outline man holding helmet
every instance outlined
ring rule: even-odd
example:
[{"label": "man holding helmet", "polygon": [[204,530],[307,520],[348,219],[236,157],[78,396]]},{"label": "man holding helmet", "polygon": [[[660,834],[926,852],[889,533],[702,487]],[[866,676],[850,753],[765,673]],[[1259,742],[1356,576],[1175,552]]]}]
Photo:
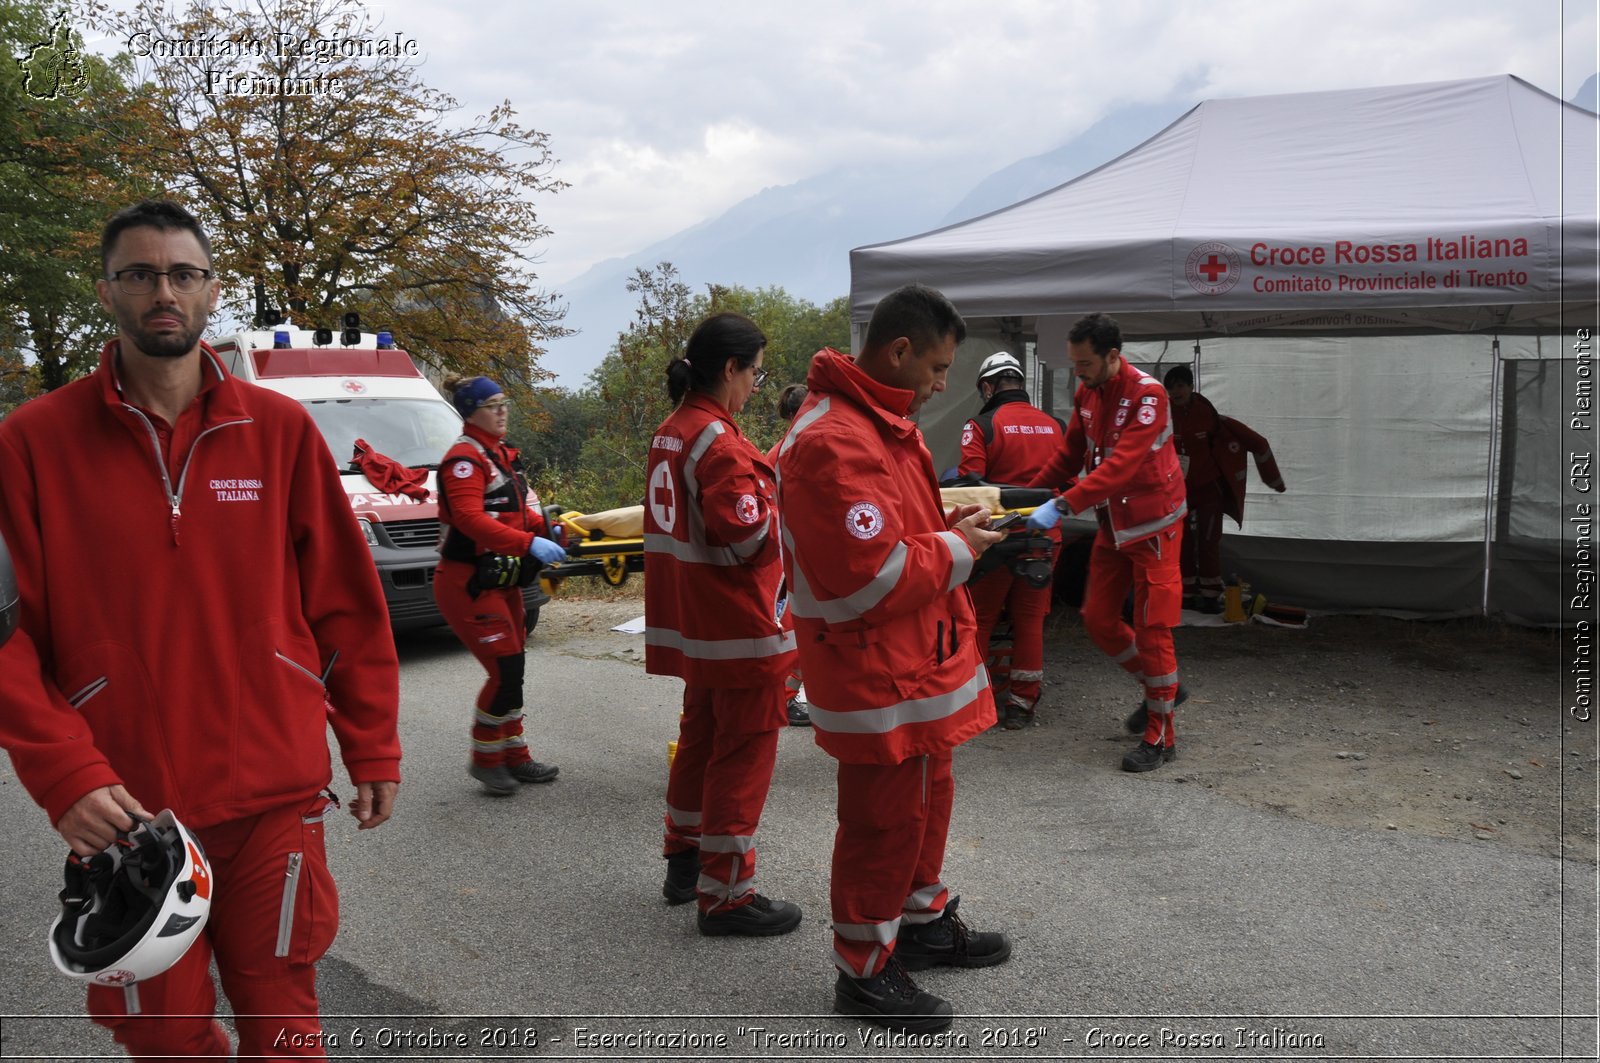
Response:
[{"label": "man holding helmet", "polygon": [[[109,846],[133,846],[139,822],[175,817],[203,848],[210,907],[204,930],[164,973],[89,986],[88,1011],[134,1058],[229,1055],[209,968],[213,957],[237,1021],[239,1056],[322,1055],[314,968],[338,929],[338,899],[323,845],[324,817],[335,806],[327,734],[330,723],[355,794],[349,809],[365,830],[386,822],[393,809],[399,779],[398,664],[376,571],[321,433],[299,402],[232,378],[200,337],[219,298],[208,239],[195,218],[174,202],[146,201],[116,214],[104,229],[98,296],[118,327],[94,372],[24,405],[0,421],[0,531],[10,548],[20,594],[20,625],[0,651],[0,737],[20,780],[76,856],[91,863]],[[96,969],[99,953],[67,960],[78,978]],[[97,471],[95,491],[66,471],[91,463]]]},{"label": "man holding helmet", "polygon": [[[1066,426],[1060,420],[1034,407],[1025,388],[1021,362],[1009,352],[991,354],[980,366],[976,385],[985,405],[963,428],[959,474],[992,483],[1027,486],[1061,447]],[[1053,584],[1037,586],[1018,576],[1008,564],[1000,564],[969,585],[978,621],[978,646],[985,654],[1002,609],[1009,614],[1014,632],[1010,690],[998,712],[1005,730],[1021,729],[1034,721],[1043,677],[1043,626],[1051,607]],[[1060,545],[1060,531],[1052,527],[1047,533],[1051,541],[1050,570]],[[1025,528],[1015,534],[1028,535]]]}]

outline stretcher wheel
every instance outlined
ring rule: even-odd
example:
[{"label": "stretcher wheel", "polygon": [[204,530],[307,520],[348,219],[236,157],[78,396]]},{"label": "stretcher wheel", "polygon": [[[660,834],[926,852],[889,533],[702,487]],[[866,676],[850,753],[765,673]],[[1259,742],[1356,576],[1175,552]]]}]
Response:
[{"label": "stretcher wheel", "polygon": [[602,562],[601,577],[611,587],[620,587],[626,582],[629,575],[626,558],[619,554],[605,556]]}]

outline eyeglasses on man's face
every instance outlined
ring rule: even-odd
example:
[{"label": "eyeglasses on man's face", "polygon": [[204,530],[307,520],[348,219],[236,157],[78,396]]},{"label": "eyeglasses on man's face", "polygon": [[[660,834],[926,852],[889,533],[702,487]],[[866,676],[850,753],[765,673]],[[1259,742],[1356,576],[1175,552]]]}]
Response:
[{"label": "eyeglasses on man's face", "polygon": [[194,294],[202,290],[206,283],[213,275],[213,271],[194,267],[182,267],[167,271],[158,271],[145,268],[133,268],[116,271],[109,275],[109,279],[115,283],[120,291],[128,295],[147,295],[155,290],[158,278],[166,277],[173,292],[180,294]]}]

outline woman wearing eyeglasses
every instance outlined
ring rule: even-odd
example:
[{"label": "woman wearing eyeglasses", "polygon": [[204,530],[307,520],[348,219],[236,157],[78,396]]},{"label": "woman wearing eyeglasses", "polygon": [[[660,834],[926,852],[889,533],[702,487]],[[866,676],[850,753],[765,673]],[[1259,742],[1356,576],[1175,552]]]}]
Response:
[{"label": "woman wearing eyeglasses", "polygon": [[755,893],[755,834],[769,789],[780,729],[786,725],[784,679],[796,659],[794,635],[782,595],[781,546],[772,467],[733,419],[764,380],[765,336],[754,322],[739,314],[721,313],[702,321],[688,341],[684,355],[667,365],[667,391],[677,407],[657,430],[649,446],[645,510],[646,671],[681,678],[685,685],[678,743],[667,786],[663,855],[669,860],[663,894],[671,905],[698,899],[698,928],[705,935],[769,936],[791,932],[801,921],[800,907]]},{"label": "woman wearing eyeglasses", "polygon": [[449,376],[443,385],[464,421],[464,433],[443,456],[438,475],[438,498],[444,535],[433,586],[436,602],[454,632],[484,667],[489,677],[477,697],[471,732],[472,750],[468,772],[493,796],[513,794],[520,785],[551,782],[559,768],[533,760],[523,737],[525,622],[521,589],[532,584],[541,566],[566,557],[563,548],[545,536],[545,522],[529,492],[517,450],[505,444],[510,411],[502,388],[488,377]]}]

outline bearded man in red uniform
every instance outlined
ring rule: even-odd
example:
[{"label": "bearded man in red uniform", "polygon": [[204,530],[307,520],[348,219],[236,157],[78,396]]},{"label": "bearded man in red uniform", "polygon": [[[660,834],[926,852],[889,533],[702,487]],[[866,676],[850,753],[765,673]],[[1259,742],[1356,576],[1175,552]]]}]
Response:
[{"label": "bearded man in red uniform", "polygon": [[[399,787],[398,664],[377,574],[323,437],[300,403],[230,376],[201,336],[219,296],[208,239],[195,218],[174,202],[145,201],[116,214],[104,228],[98,297],[118,327],[94,372],[23,405],[0,422],[0,529],[16,560],[21,627],[0,652],[0,738],[22,783],[74,854],[96,855],[156,810],[171,809],[204,848],[214,882],[209,921],[193,945],[164,974],[129,985],[90,985],[87,1010],[135,1059],[230,1056],[229,1036],[217,1019],[211,960],[235,1015],[238,1057],[324,1057],[315,968],[337,931],[339,902],[323,839],[331,797],[330,726],[355,795],[349,807],[363,831],[390,819]],[[93,466],[99,490],[62,471]]]},{"label": "bearded man in red uniform", "polygon": [[[1101,527],[1092,549],[1087,588],[1081,611],[1087,633],[1097,646],[1143,686],[1143,705],[1132,722],[1142,724],[1142,742],[1123,758],[1122,768],[1135,773],[1153,770],[1176,755],[1173,716],[1181,697],[1172,631],[1181,619],[1180,551],[1186,504],[1184,481],[1172,438],[1167,395],[1160,383],[1121,357],[1121,329],[1109,315],[1091,314],[1074,323],[1068,338],[1069,357],[1080,382],[1063,446],[1030,485],[1061,488],[1054,505],[1038,506],[1027,522],[1038,531],[1053,528],[1064,513],[1096,512]],[[1130,588],[1134,596],[1133,625],[1123,621],[1122,608]]]},{"label": "bearded man in red uniform", "polygon": [[[1021,364],[1013,355],[1003,352],[989,356],[980,366],[977,385],[985,403],[978,415],[968,421],[963,430],[959,474],[996,484],[1028,485],[1060,448],[1066,428],[1060,420],[1033,406],[1025,389]],[[1009,690],[999,714],[1005,730],[1018,730],[1034,722],[1043,676],[1043,628],[1051,607],[1053,585],[1035,586],[1014,573],[1010,566],[1002,563],[969,585],[978,619],[978,646],[985,653],[1002,610],[1009,615],[1013,633],[1013,651]],[[1051,529],[1051,568],[1060,544],[1060,530]]]},{"label": "bearded man in red uniform", "polygon": [[1005,961],[1012,949],[1004,934],[971,931],[956,914],[957,900],[941,877],[954,792],[952,749],[995,723],[994,709],[966,581],[978,556],[1003,536],[987,529],[988,511],[973,504],[945,513],[930,455],[911,416],[944,384],[966,325],[945,296],[913,284],[886,295],[873,314],[862,351],[855,359],[828,348],[815,355],[807,379],[809,394],[779,450],[778,475],[790,600],[816,741],[838,761],[838,821],[831,876],[836,1011],[896,1029],[925,1032],[951,1024],[950,1003],[917,987],[906,970],[934,966],[985,967]]}]

